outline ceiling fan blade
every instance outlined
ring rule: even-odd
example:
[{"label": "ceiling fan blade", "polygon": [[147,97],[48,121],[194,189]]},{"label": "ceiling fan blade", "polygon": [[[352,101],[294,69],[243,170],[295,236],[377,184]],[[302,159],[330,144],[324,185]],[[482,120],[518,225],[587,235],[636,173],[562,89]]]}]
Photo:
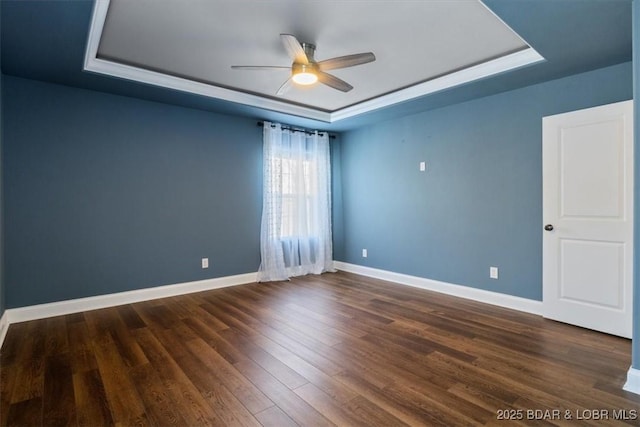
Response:
[{"label": "ceiling fan blade", "polygon": [[280,34],[281,40],[290,57],[292,58],[295,63],[305,64],[309,63],[307,56],[301,44],[294,35],[287,34]]},{"label": "ceiling fan blade", "polygon": [[347,92],[353,89],[353,86],[342,80],[330,74],[321,71],[317,72],[318,79],[320,82],[335,89],[345,92]]},{"label": "ceiling fan blade", "polygon": [[286,93],[290,88],[292,85],[292,79],[290,78],[283,83],[276,93],[276,95],[282,95]]},{"label": "ceiling fan blade", "polygon": [[289,66],[246,66],[235,65],[231,66],[232,69],[253,70],[278,70],[280,69],[289,70],[292,68]]},{"label": "ceiling fan blade", "polygon": [[320,70],[325,71],[342,68],[350,67],[375,61],[376,57],[372,52],[366,52],[368,53],[363,53],[344,56],[329,59],[318,62],[317,64]]}]

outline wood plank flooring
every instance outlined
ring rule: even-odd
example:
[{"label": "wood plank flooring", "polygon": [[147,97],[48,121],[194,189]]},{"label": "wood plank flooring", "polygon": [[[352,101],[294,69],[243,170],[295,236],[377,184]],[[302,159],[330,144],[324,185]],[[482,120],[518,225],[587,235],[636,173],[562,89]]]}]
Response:
[{"label": "wood plank flooring", "polygon": [[621,390],[630,364],[630,341],[546,320],[540,317],[341,272],[266,284],[251,284],[11,325],[0,353],[0,426],[36,426],[41,425],[264,426],[579,425],[639,425],[640,396]]}]

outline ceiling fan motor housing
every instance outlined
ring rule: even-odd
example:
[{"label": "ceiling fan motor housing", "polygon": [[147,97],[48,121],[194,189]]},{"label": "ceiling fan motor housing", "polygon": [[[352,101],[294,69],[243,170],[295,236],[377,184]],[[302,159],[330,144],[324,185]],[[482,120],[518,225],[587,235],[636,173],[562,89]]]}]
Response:
[{"label": "ceiling fan motor housing", "polygon": [[314,55],[316,47],[315,45],[309,43],[305,43],[303,42],[301,43],[300,43],[307,57],[309,63],[313,63],[315,62]]},{"label": "ceiling fan motor housing", "polygon": [[316,63],[303,64],[297,63],[293,63],[292,66],[292,74],[309,73],[316,73],[318,69]]}]

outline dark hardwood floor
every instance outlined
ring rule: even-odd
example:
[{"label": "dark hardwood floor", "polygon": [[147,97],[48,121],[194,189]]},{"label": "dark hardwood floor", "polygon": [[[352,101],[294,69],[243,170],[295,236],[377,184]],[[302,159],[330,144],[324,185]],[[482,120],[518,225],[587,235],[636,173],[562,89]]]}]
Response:
[{"label": "dark hardwood floor", "polygon": [[321,426],[480,425],[639,425],[640,396],[622,390],[630,360],[630,341],[542,319],[536,316],[345,273],[298,278],[284,283],[252,284],[11,325],[0,355],[0,425],[41,425],[159,425],[192,426],[209,425]]}]

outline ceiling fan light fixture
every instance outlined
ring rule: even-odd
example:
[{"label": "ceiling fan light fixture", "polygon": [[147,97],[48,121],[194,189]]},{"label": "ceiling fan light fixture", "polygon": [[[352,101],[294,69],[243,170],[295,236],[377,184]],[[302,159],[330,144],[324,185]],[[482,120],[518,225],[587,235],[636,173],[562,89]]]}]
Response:
[{"label": "ceiling fan light fixture", "polygon": [[295,74],[292,78],[295,83],[302,85],[310,85],[315,83],[319,80],[316,74],[308,72],[304,72],[306,73],[301,73]]},{"label": "ceiling fan light fixture", "polygon": [[318,76],[312,64],[294,64],[292,68],[292,79],[296,84],[303,85],[310,85],[316,83],[318,80]]}]

